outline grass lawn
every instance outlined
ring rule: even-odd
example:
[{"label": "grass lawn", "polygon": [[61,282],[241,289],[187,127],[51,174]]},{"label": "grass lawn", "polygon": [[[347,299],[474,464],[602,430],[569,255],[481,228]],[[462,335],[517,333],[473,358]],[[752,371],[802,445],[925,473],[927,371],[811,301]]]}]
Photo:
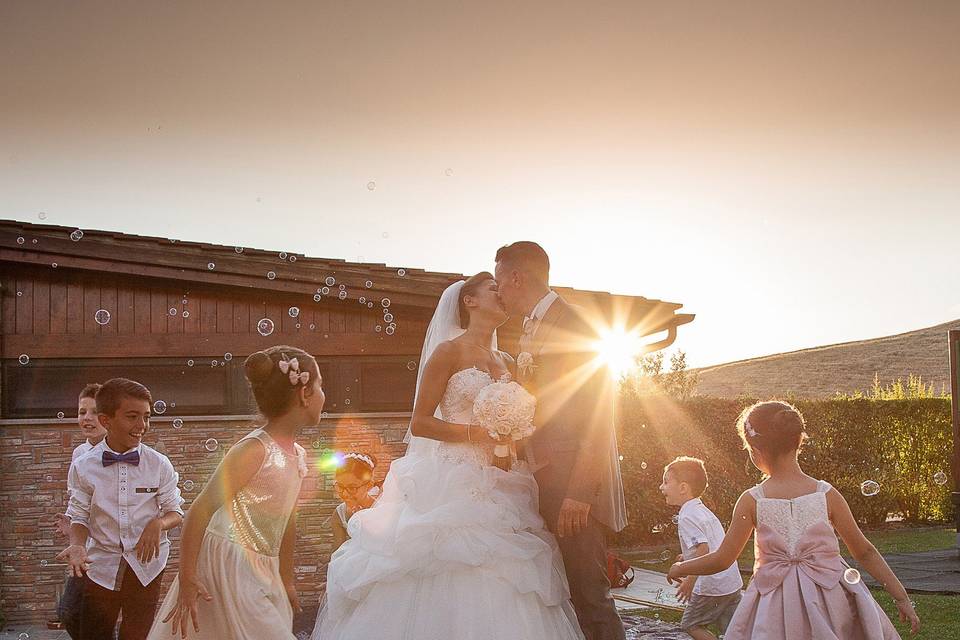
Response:
[{"label": "grass lawn", "polygon": [[[910,636],[908,628],[899,623],[892,599],[883,589],[872,589],[874,596],[905,639],[912,637],[920,639],[960,640],[960,595],[938,595],[910,594],[923,626],[918,636]],[[952,528],[940,527],[923,528],[894,528],[864,532],[882,554],[917,552],[948,548],[955,544],[956,534]],[[618,555],[640,567],[655,571],[666,572],[678,551],[678,545],[674,544],[657,547],[617,550]],[[641,609],[628,613],[678,623],[681,613],[669,610]],[[748,544],[740,558],[741,566],[751,566],[753,561],[753,544]],[[670,550],[671,559],[664,562],[658,559],[664,550]],[[842,553],[846,553],[846,548],[841,546]]]}]

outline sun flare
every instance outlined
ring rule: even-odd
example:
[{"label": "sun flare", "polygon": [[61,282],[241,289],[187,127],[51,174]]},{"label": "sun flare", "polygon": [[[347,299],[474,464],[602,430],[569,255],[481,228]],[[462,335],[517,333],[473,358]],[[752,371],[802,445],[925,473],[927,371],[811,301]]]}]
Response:
[{"label": "sun flare", "polygon": [[636,331],[628,331],[620,326],[600,331],[600,338],[595,345],[598,364],[607,367],[612,377],[618,379],[636,366],[636,359],[643,349],[642,341]]}]

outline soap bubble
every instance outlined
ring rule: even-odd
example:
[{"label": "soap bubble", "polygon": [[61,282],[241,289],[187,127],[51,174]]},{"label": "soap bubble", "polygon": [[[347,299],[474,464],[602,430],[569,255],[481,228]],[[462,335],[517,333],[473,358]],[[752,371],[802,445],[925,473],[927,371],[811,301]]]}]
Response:
[{"label": "soap bubble", "polygon": [[191,491],[194,489],[195,485],[194,481],[187,479],[189,480],[184,480],[183,485],[183,487],[184,491]]},{"label": "soap bubble", "polygon": [[325,284],[328,286],[334,286],[336,283],[336,279],[332,276],[328,276],[325,280]]},{"label": "soap bubble", "polygon": [[315,330],[316,326],[314,323],[312,323],[309,325],[309,329],[312,331]]},{"label": "soap bubble", "polygon": [[288,315],[292,318],[296,318],[300,315],[300,311],[299,307],[293,306],[291,306],[288,310]]},{"label": "soap bubble", "polygon": [[58,267],[58,263],[54,262],[51,265],[52,268],[56,268]]},{"label": "soap bubble", "polygon": [[860,582],[861,578],[860,572],[856,569],[852,568],[847,568],[844,572],[843,577],[845,582],[852,585],[858,584]]},{"label": "soap bubble", "polygon": [[651,528],[651,532],[654,534],[659,534],[663,532],[664,530],[664,526],[660,523],[656,524]]},{"label": "soap bubble", "polygon": [[[48,565],[48,560],[46,559],[41,559],[40,564],[43,568],[44,567]],[[51,481],[52,479],[52,477],[50,476],[46,476],[50,479],[47,481]]]},{"label": "soap bubble", "polygon": [[393,335],[395,332],[395,326],[393,325],[388,325],[385,330],[386,335]]},{"label": "soap bubble", "polygon": [[161,400],[154,401],[153,410],[155,414],[161,414],[165,413],[167,409],[167,405],[165,401]]},{"label": "soap bubble", "polygon": [[176,316],[177,314],[177,309],[173,307],[172,307],[168,309],[168,315],[172,316]]},{"label": "soap bubble", "polygon": [[371,280],[367,280],[366,282],[365,280],[365,287],[368,288],[372,288],[373,284]]},{"label": "soap bubble", "polygon": [[187,362],[187,366],[192,367],[194,366],[194,361],[193,359],[189,359]]},{"label": "soap bubble", "polygon": [[65,417],[65,413],[61,411],[62,412],[58,412],[57,417],[58,419],[62,419]]},{"label": "soap bubble", "polygon": [[401,277],[404,277],[406,274],[406,270],[402,268],[401,268],[397,270],[397,275]]},{"label": "soap bubble", "polygon": [[346,398],[344,401],[345,406],[346,405],[350,405],[351,404],[351,400],[350,398]]},{"label": "soap bubble", "polygon": [[373,191],[375,190],[377,185],[376,185],[375,181],[369,181],[366,186],[366,187],[369,191]]},{"label": "soap bubble", "polygon": [[339,286],[339,288],[341,291],[346,289],[346,285],[341,283]]},{"label": "soap bubble", "polygon": [[214,262],[209,262],[207,265],[208,270],[214,270],[216,265],[215,264]]},{"label": "soap bubble", "polygon": [[84,231],[77,229],[70,233],[70,239],[75,242],[76,242],[82,239],[84,235]]},{"label": "soap bubble", "polygon": [[182,300],[182,304],[185,305],[186,305],[190,302],[189,301],[185,296]]},{"label": "soap bubble", "polygon": [[29,356],[26,354],[21,354],[18,359],[18,361],[21,365],[25,365],[29,364],[30,360]]},{"label": "soap bubble", "polygon": [[268,271],[266,275],[267,279],[270,280],[274,280],[276,277],[276,273],[273,271]]},{"label": "soap bubble", "polygon": [[23,245],[25,242],[25,238],[21,236],[19,237],[18,237],[16,241],[18,245]]},{"label": "soap bubble", "polygon": [[218,366],[219,364],[218,360],[215,359],[211,361],[211,367],[214,368]]},{"label": "soap bubble", "polygon": [[672,552],[668,549],[666,549],[661,552],[660,556],[660,560],[663,562],[669,561],[673,556]]},{"label": "soap bubble", "polygon": [[325,287],[327,286],[323,287],[322,286],[321,293],[324,295],[326,295],[330,293],[330,291],[329,287]]},{"label": "soap bubble", "polygon": [[338,297],[341,301],[342,300],[346,299],[347,295],[347,292],[345,291],[341,291],[338,293]]},{"label": "soap bubble", "polygon": [[105,309],[99,309],[94,316],[95,322],[100,325],[105,325],[109,323],[111,318],[111,315],[109,311]]},{"label": "soap bubble", "polygon": [[379,333],[380,332],[384,329],[383,328],[381,325],[376,325],[375,327],[375,331]]},{"label": "soap bubble", "polygon": [[286,260],[287,258],[287,253],[282,251],[279,254],[280,261],[281,260]]},{"label": "soap bubble", "polygon": [[946,473],[942,471],[939,471],[934,474],[933,479],[935,483],[940,486],[946,485],[948,481],[948,477]]},{"label": "soap bubble", "polygon": [[180,418],[175,418],[172,423],[173,428],[176,429],[181,429],[183,426],[183,420]]},{"label": "soap bubble", "polygon": [[267,318],[263,318],[258,322],[257,326],[257,330],[259,334],[266,337],[272,334],[274,330],[274,323],[271,319]]},{"label": "soap bubble", "polygon": [[297,256],[295,255],[290,255],[288,260],[292,263],[297,261]]},{"label": "soap bubble", "polygon": [[241,254],[244,252],[244,248],[238,246],[234,248],[234,249],[237,254]]},{"label": "soap bubble", "polygon": [[645,470],[647,467],[648,466],[646,462],[644,461],[645,462],[641,462],[641,469]]},{"label": "soap bubble", "polygon": [[444,170],[444,174],[449,177],[453,175],[453,169],[448,167]]},{"label": "soap bubble", "polygon": [[388,324],[393,322],[394,318],[393,314],[392,314],[388,312],[383,315],[384,322],[388,323]]},{"label": "soap bubble", "polygon": [[381,304],[384,309],[389,308],[391,304],[391,302],[389,298],[384,298],[381,300]]},{"label": "soap bubble", "polygon": [[232,353],[228,352],[226,353],[225,353],[223,358],[225,362],[226,361],[231,361],[233,357]]},{"label": "soap bubble", "polygon": [[678,514],[674,514],[671,519],[671,522],[675,525],[677,525],[679,521],[679,517]]},{"label": "soap bubble", "polygon": [[314,293],[313,299],[314,301],[319,303],[322,299],[322,295],[320,293],[316,293],[315,295]]},{"label": "soap bubble", "polygon": [[367,303],[367,307],[369,308],[373,308],[374,305],[372,301],[368,301]]},{"label": "soap bubble", "polygon": [[212,452],[217,451],[219,447],[219,443],[217,439],[213,438],[208,438],[204,443],[204,447],[208,452]]},{"label": "soap bubble", "polygon": [[867,497],[871,497],[877,495],[880,491],[880,485],[878,482],[871,480],[867,480],[861,483],[860,488],[862,495]]},{"label": "soap bubble", "polygon": [[367,304],[366,303],[366,298],[363,296],[361,296],[358,301],[361,305]]},{"label": "soap bubble", "polygon": [[408,370],[412,371],[416,370],[418,364],[414,361],[408,361],[407,365],[406,366]]},{"label": "soap bubble", "polygon": [[190,311],[188,310],[184,310],[182,313],[182,317],[185,318],[185,319],[190,317]]}]

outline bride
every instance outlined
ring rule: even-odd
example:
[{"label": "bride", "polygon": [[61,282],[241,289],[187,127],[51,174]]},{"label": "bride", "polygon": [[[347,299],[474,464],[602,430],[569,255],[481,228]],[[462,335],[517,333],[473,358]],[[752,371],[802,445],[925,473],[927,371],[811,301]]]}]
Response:
[{"label": "bride", "polygon": [[393,462],[384,484],[382,496],[373,507],[354,514],[348,523],[349,540],[333,554],[328,568],[326,602],[319,615],[311,640],[428,640],[454,638],[461,640],[558,640],[583,638],[572,605],[558,547],[538,512],[538,491],[532,474],[523,467],[506,472],[492,464],[494,440],[473,423],[473,402],[480,389],[513,374],[513,358],[496,349],[495,329],[506,320],[493,276],[484,272],[446,288],[428,328],[418,372],[417,392],[406,455]]}]

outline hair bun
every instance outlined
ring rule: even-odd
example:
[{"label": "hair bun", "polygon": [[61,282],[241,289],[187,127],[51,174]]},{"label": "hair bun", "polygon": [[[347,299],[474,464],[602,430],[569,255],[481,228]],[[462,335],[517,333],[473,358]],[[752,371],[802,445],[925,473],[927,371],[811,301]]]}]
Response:
[{"label": "hair bun", "polygon": [[778,429],[787,432],[797,434],[803,433],[805,429],[804,421],[801,415],[795,410],[791,408],[784,408],[776,413],[773,418],[774,423]]},{"label": "hair bun", "polygon": [[268,381],[275,365],[273,359],[265,351],[257,351],[248,356],[244,363],[245,376],[252,385],[260,385]]}]

